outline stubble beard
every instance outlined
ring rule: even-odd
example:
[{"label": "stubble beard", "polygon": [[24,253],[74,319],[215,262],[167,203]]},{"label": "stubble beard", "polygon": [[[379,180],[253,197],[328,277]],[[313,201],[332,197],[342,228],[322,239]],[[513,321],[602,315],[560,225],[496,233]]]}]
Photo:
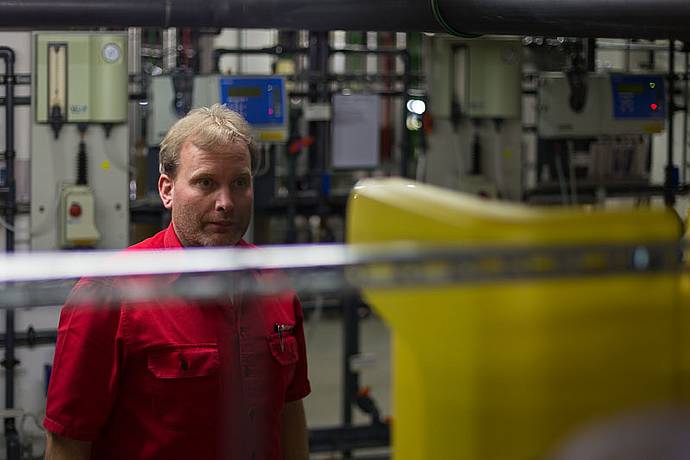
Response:
[{"label": "stubble beard", "polygon": [[241,231],[233,227],[232,230],[226,233],[216,233],[205,230],[202,220],[202,216],[195,212],[193,204],[188,206],[173,207],[172,212],[172,219],[176,233],[182,244],[187,247],[206,247],[233,246],[238,243],[246,229],[241,230],[242,234],[237,234]]}]

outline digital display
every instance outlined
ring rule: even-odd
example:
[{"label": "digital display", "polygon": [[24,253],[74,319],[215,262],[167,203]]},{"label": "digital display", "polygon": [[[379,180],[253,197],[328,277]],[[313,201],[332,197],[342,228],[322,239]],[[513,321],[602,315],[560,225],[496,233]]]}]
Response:
[{"label": "digital display", "polygon": [[658,75],[618,74],[612,73],[610,77],[612,97],[613,118],[618,121],[633,120],[647,120],[656,121],[663,120],[665,116],[665,91],[664,78]]},{"label": "digital display", "polygon": [[238,86],[230,86],[227,90],[227,96],[232,98],[235,97],[258,97],[262,95],[262,87]]},{"label": "digital display", "polygon": [[629,83],[622,83],[617,85],[617,91],[623,93],[637,94],[641,94],[645,92],[645,87],[643,84]]}]

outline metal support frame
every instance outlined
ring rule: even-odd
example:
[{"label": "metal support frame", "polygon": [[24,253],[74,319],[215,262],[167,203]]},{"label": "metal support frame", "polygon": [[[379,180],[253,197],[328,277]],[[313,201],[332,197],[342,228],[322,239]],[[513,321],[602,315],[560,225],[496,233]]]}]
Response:
[{"label": "metal support frame", "polygon": [[333,452],[338,451],[345,452],[357,449],[386,446],[390,445],[390,426],[385,424],[375,424],[368,426],[353,426],[315,429],[309,430],[309,445],[311,453],[328,452]]},{"label": "metal support frame", "polygon": [[[309,148],[309,165],[312,176],[310,181],[313,189],[317,190],[319,197],[323,198],[329,193],[325,190],[324,177],[326,170],[326,154],[328,150],[329,128],[329,121],[309,121],[309,135],[316,140]],[[315,76],[322,76],[328,74],[329,47],[328,32],[312,31],[309,35],[309,72]],[[330,93],[327,81],[310,80],[309,85],[309,103],[326,103],[330,101]]]},{"label": "metal support frame", "polygon": [[[12,48],[1,46],[0,51],[0,56],[5,62],[5,154],[6,176],[5,214],[6,232],[5,248],[7,253],[14,252],[15,248],[14,220],[16,209],[16,185],[14,169],[14,164],[16,155],[14,141],[14,95],[15,77],[14,73],[15,53]],[[5,355],[2,364],[5,369],[5,409],[13,409],[15,404],[14,383],[14,370],[18,362],[15,356],[15,320],[14,311],[7,310],[6,314],[5,327],[6,331],[4,340],[5,348]],[[8,460],[19,460],[21,455],[21,447],[14,417],[7,417],[4,421],[4,428],[6,440],[6,455]]]},{"label": "metal support frame", "polygon": [[[351,361],[352,357],[359,353],[359,346],[360,338],[358,310],[358,301],[352,294],[345,301],[343,307],[343,376],[344,380],[342,413],[343,417],[343,425],[347,428],[352,426],[353,418],[353,406],[356,395],[359,389],[359,375],[352,370]],[[344,458],[351,458],[351,451],[346,448],[343,452]]]}]

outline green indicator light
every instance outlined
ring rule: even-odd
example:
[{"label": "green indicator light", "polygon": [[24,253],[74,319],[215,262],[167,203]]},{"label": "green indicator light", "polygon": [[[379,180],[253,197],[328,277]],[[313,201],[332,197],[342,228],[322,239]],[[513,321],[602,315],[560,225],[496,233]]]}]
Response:
[{"label": "green indicator light", "polygon": [[650,82],[649,85],[650,88],[653,89],[657,86],[656,85],[654,82]]}]

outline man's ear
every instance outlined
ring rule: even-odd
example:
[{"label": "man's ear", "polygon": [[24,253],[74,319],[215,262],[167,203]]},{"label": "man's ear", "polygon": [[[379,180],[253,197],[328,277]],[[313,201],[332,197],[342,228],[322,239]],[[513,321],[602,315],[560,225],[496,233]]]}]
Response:
[{"label": "man's ear", "polygon": [[159,194],[161,198],[163,204],[166,209],[171,209],[172,207],[173,200],[174,180],[168,175],[164,173],[160,175],[158,182],[158,186]]}]

